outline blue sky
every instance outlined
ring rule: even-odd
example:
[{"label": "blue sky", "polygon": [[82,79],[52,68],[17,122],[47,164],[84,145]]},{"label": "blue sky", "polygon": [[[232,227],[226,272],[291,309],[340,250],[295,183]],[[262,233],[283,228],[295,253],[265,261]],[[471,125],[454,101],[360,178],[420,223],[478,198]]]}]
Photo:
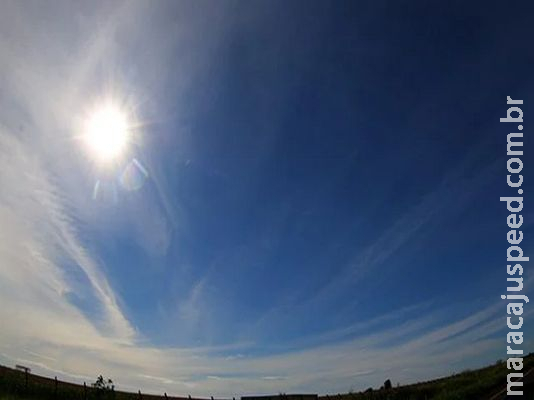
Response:
[{"label": "blue sky", "polygon": [[[525,100],[525,254],[531,254],[532,219],[528,155],[532,55],[529,42],[531,13],[519,4],[444,2],[213,2],[99,2],[89,4],[59,1],[45,6],[38,2],[3,2],[0,6],[0,315],[0,363],[26,363],[36,372],[77,382],[91,381],[101,373],[114,379],[119,388],[160,393],[227,396],[287,392],[335,393],[380,386],[386,379],[406,384],[480,366],[505,358],[505,304],[499,299],[506,287],[506,209],[498,198],[509,194],[506,182],[506,127],[498,121],[506,112],[506,96]],[[135,114],[135,138],[124,161],[104,170],[78,140],[85,109],[111,97]],[[524,275],[528,294],[531,280],[528,269]],[[525,350],[533,350],[529,334]],[[524,331],[533,332],[527,318]]]}]

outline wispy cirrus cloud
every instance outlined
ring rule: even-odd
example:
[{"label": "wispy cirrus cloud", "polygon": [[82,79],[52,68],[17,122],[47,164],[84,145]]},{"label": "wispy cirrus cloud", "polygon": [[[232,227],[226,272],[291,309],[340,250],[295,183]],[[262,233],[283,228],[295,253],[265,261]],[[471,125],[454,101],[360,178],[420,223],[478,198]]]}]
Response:
[{"label": "wispy cirrus cloud", "polygon": [[[323,392],[333,387],[346,388],[356,385],[378,385],[386,376],[406,383],[417,376],[421,379],[453,372],[454,363],[499,347],[502,341],[492,337],[503,328],[498,304],[469,317],[437,328],[428,328],[419,317],[407,322],[404,328],[396,328],[332,345],[326,345],[266,356],[247,356],[232,358],[214,355],[212,349],[185,349],[148,347],[137,342],[133,329],[122,313],[115,296],[100,268],[83,247],[68,216],[63,209],[58,189],[47,178],[45,166],[28,146],[5,131],[0,134],[3,190],[0,196],[1,242],[1,320],[7,322],[1,332],[3,362],[25,362],[44,374],[57,374],[73,380],[89,379],[97,370],[114,377],[122,388],[141,388],[155,392],[231,395],[247,393],[309,390]],[[106,325],[99,328],[78,309],[70,303],[65,295],[74,286],[64,275],[70,260],[88,276],[94,297],[104,311]],[[392,348],[387,343],[400,339],[401,343]]]},{"label": "wispy cirrus cloud", "polygon": [[[90,195],[94,178],[76,143],[76,115],[102,82],[121,85],[120,79],[102,78],[125,53],[138,51],[138,42],[148,51],[136,71],[128,71],[132,77],[146,76],[151,85],[167,74],[178,75],[176,86],[184,85],[205,54],[192,51],[179,72],[165,65],[183,46],[194,47],[202,29],[187,25],[189,13],[199,12],[185,5],[179,25],[172,23],[143,3],[128,2],[75,7],[67,2],[44,8],[35,3],[2,2],[0,17],[0,183],[0,321],[1,363],[26,363],[39,373],[59,376],[73,381],[89,380],[101,373],[113,378],[120,388],[162,393],[229,396],[251,393],[324,392],[379,385],[387,378],[402,382],[435,377],[471,365],[471,357],[477,356],[478,365],[502,348],[502,340],[494,338],[504,327],[498,304],[454,321],[429,314],[424,306],[404,309],[359,324],[314,335],[291,347],[275,349],[269,355],[256,355],[259,345],[252,340],[223,346],[186,348],[155,346],[135,328],[123,300],[109,278],[110,265],[97,253],[85,233],[87,227],[102,226],[98,233],[105,237],[106,220],[114,218],[127,225],[128,217],[121,220],[115,211],[95,207]],[[366,276],[427,227],[451,196],[472,187],[481,176],[452,185],[456,174],[402,216],[372,244],[364,250],[315,299],[334,295],[338,288]],[[182,223],[165,189],[167,183],[155,160],[149,166],[161,206],[135,208],[133,214],[147,212],[134,221],[132,230],[148,253],[159,255],[167,251],[172,231]],[[176,307],[178,321],[194,331],[217,329],[215,324],[204,325],[217,299],[206,300],[209,277],[200,277]],[[219,15],[211,26],[218,34],[225,31]],[[164,23],[168,29],[159,31],[151,18]],[[402,323],[383,327],[380,323],[401,319]]]},{"label": "wispy cirrus cloud", "polygon": [[[204,395],[238,395],[246,393],[276,393],[280,391],[310,391],[324,392],[335,387],[346,390],[351,386],[378,385],[386,376],[404,382],[416,376],[421,379],[452,372],[452,360],[466,360],[469,355],[482,354],[499,346],[501,341],[491,337],[502,328],[502,319],[496,315],[500,307],[493,306],[474,315],[436,329],[430,328],[419,318],[408,321],[405,327],[363,336],[334,345],[325,345],[265,356],[249,356],[241,349],[242,357],[215,356],[213,349],[156,348],[144,345],[121,310],[117,297],[106,278],[100,264],[93,259],[76,232],[75,222],[69,215],[64,205],[65,199],[49,174],[45,157],[34,144],[16,136],[6,126],[0,133],[0,174],[3,188],[0,194],[0,215],[1,299],[0,320],[7,322],[0,333],[4,363],[23,362],[46,374],[57,374],[68,379],[85,380],[100,372],[115,378],[121,388],[142,389],[146,391]],[[103,323],[91,319],[70,302],[67,295],[78,283],[67,274],[72,268],[81,270],[90,284],[92,297],[102,311]],[[203,288],[201,282],[191,293],[190,304],[184,304],[184,312],[188,315],[194,312],[198,292]],[[392,349],[386,343],[399,339],[404,342]],[[426,356],[430,351],[434,354],[431,360]],[[411,332],[407,340],[405,332]]]}]

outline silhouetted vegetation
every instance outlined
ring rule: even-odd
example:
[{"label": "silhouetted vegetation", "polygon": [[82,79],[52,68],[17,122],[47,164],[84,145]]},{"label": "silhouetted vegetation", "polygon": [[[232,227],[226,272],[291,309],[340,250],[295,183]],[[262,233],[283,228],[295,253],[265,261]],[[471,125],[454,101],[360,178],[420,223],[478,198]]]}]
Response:
[{"label": "silhouetted vegetation", "polygon": [[92,385],[95,390],[95,393],[98,399],[114,399],[114,387],[113,383],[111,379],[105,380],[101,374],[97,379]]},{"label": "silhouetted vegetation", "polygon": [[[391,387],[391,382],[388,378],[380,389],[369,388],[363,392],[346,394],[341,396],[327,396],[331,400],[488,400],[506,386],[506,376],[508,372],[505,362],[500,361],[491,366],[473,371],[465,371],[448,377],[420,383],[395,387]],[[529,354],[524,360],[524,373],[534,367],[534,354]],[[524,398],[534,399],[532,388],[527,388],[525,395],[531,396]],[[328,400],[326,396],[321,396],[318,400]]]}]

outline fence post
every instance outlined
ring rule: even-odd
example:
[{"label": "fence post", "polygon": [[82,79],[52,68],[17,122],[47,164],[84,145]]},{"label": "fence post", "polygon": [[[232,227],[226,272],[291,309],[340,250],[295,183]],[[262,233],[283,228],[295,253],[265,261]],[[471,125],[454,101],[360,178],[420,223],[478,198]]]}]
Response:
[{"label": "fence post", "polygon": [[28,369],[25,369],[25,388],[27,392],[28,389]]},{"label": "fence post", "polygon": [[166,400],[167,398],[167,394],[165,391],[164,396]]},{"label": "fence post", "polygon": [[142,399],[142,395],[140,389],[138,392],[139,399]]},{"label": "fence post", "polygon": [[54,396],[57,400],[57,394],[58,384],[58,380],[56,375],[55,377],[55,383]]},{"label": "fence post", "polygon": [[84,382],[84,400],[87,400],[87,389],[86,382]]}]

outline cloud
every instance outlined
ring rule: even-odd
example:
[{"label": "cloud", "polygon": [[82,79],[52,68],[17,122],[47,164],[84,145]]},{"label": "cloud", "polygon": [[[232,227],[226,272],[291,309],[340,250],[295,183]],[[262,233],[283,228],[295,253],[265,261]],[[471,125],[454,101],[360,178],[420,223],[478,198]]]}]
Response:
[{"label": "cloud", "polygon": [[433,227],[450,215],[459,212],[492,177],[496,169],[501,165],[497,161],[481,170],[472,167],[480,149],[473,151],[449,170],[446,176],[429,192],[398,217],[389,228],[385,229],[376,240],[366,247],[357,252],[353,259],[332,280],[322,287],[314,297],[313,301],[323,301],[339,292],[340,288],[353,287],[355,283],[359,283],[368,280],[369,276],[379,268],[384,273],[388,267],[388,261],[402,248],[415,240],[422,242],[422,235],[432,231]]},{"label": "cloud", "polygon": [[[121,299],[106,275],[107,266],[92,249],[84,229],[93,224],[111,229],[105,220],[116,218],[113,211],[95,207],[90,197],[93,178],[77,145],[75,113],[84,108],[87,98],[100,91],[93,86],[109,79],[99,79],[99,72],[120,59],[128,44],[140,42],[150,51],[138,68],[155,80],[176,71],[165,66],[173,55],[172,46],[193,46],[200,32],[198,27],[187,25],[188,17],[197,10],[185,7],[180,23],[169,26],[177,41],[169,41],[157,22],[164,17],[143,3],[128,2],[97,6],[66,2],[42,8],[35,3],[2,2],[0,17],[0,82],[2,89],[0,100],[0,218],[0,360],[5,364],[26,363],[36,372],[76,381],[89,380],[101,373],[115,380],[118,388],[162,393],[228,396],[252,393],[304,392],[315,391],[321,393],[380,384],[387,378],[407,382],[453,372],[454,364],[472,366],[474,358],[502,348],[502,340],[493,338],[504,326],[496,305],[461,320],[441,324],[430,315],[416,315],[398,327],[365,334],[356,328],[343,332],[333,332],[300,350],[287,350],[265,356],[250,355],[250,342],[212,348],[161,348],[147,344],[124,314]],[[393,254],[429,221],[444,201],[440,198],[449,188],[445,185],[406,215],[351,264],[347,273],[352,280],[354,270],[370,271]],[[148,249],[159,255],[167,250],[170,231],[180,222],[164,190],[165,180],[158,177],[158,194],[163,205],[150,231],[158,233]],[[179,308],[180,318],[192,325],[198,324],[203,314],[212,311],[203,304],[207,281],[200,279]],[[193,51],[176,85],[184,84],[203,55]],[[94,313],[72,300],[80,296],[96,308]],[[347,336],[352,338],[334,344],[316,344]],[[119,76],[112,84],[119,86],[124,83]],[[218,34],[225,28],[211,24]]]},{"label": "cloud", "polygon": [[[277,393],[281,391],[310,391],[325,392],[379,384],[388,377],[403,382],[437,376],[452,372],[451,363],[463,360],[469,366],[469,359],[500,347],[503,341],[491,338],[505,327],[498,312],[501,306],[495,305],[463,319],[435,329],[429,329],[424,316],[407,321],[404,326],[362,336],[334,345],[326,345],[261,357],[243,355],[243,349],[236,349],[243,356],[214,355],[214,349],[163,349],[142,345],[136,339],[133,329],[122,313],[115,295],[100,268],[82,245],[71,220],[62,205],[62,195],[47,175],[45,165],[30,144],[21,141],[3,129],[0,135],[0,174],[3,187],[0,196],[1,247],[0,318],[6,323],[0,334],[4,361],[28,363],[35,371],[64,377],[70,380],[87,380],[98,373],[104,373],[117,381],[118,387],[162,393],[209,395],[239,395],[247,393]],[[105,325],[96,324],[69,302],[67,295],[75,285],[65,273],[68,268],[78,268],[85,273],[91,285],[94,298],[104,312]],[[198,311],[197,300],[204,286],[201,280],[191,292],[188,302],[183,304],[183,311],[193,319]],[[388,343],[401,340],[392,348]]]},{"label": "cloud", "polygon": [[[91,286],[93,296],[101,310],[106,334],[118,340],[129,342],[135,332],[121,313],[116,297],[99,267],[79,242],[69,217],[62,209],[59,190],[50,182],[45,167],[39,159],[39,154],[27,144],[7,133],[4,128],[0,133],[0,145],[3,151],[0,164],[3,189],[0,195],[0,218],[2,225],[1,255],[2,259],[1,276],[3,312],[7,314],[8,320],[22,320],[25,324],[15,327],[19,335],[24,330],[26,335],[31,336],[47,331],[54,334],[60,343],[78,342],[77,333],[64,328],[70,325],[70,318],[79,319],[76,311],[66,300],[66,295],[72,291],[72,286],[66,277],[67,268],[78,269],[84,273]],[[53,321],[59,320],[59,324],[45,324],[47,318]],[[44,325],[39,329],[38,321]]]}]

